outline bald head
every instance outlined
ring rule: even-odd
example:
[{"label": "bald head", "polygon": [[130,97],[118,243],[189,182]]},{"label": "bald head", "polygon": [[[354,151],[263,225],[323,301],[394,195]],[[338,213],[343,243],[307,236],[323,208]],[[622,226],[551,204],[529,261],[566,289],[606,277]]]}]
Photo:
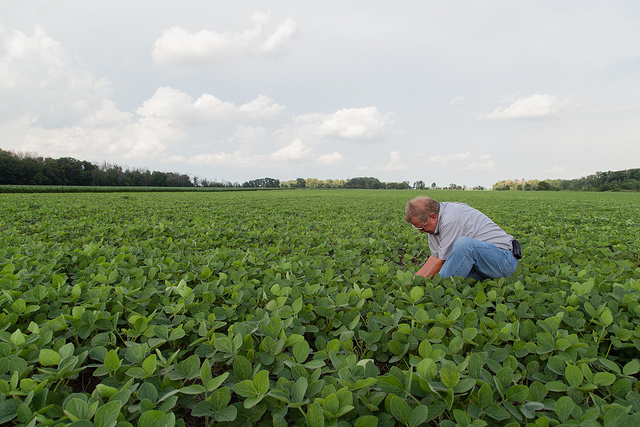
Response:
[{"label": "bald head", "polygon": [[429,197],[423,196],[419,196],[407,202],[405,209],[405,221],[410,223],[413,217],[420,221],[426,221],[432,213],[437,214],[439,213],[440,205],[438,201]]}]

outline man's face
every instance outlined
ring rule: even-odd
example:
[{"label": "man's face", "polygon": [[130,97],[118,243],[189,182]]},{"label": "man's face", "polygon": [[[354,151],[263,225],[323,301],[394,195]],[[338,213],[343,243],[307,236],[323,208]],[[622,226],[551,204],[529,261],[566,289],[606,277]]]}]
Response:
[{"label": "man's face", "polygon": [[431,214],[426,221],[419,221],[416,217],[412,217],[411,220],[412,225],[422,233],[426,232],[430,234],[434,234],[437,223],[437,214]]}]

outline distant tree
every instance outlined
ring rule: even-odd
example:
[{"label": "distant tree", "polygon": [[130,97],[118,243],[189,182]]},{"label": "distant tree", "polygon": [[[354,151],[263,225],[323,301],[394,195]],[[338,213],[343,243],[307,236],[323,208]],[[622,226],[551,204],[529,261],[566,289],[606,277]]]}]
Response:
[{"label": "distant tree", "polygon": [[416,181],[415,181],[413,185],[413,188],[419,190],[424,190],[426,186],[425,185],[424,181],[420,180]]},{"label": "distant tree", "polygon": [[305,188],[306,186],[306,180],[303,178],[297,178],[296,181],[296,187],[299,188]]},{"label": "distant tree", "polygon": [[280,188],[280,181],[277,179],[270,178],[266,178],[251,180],[243,183],[242,186],[244,188]]},{"label": "distant tree", "polygon": [[431,185],[431,188],[435,190],[437,187],[436,181],[435,183],[434,181]]},{"label": "distant tree", "polygon": [[551,185],[546,181],[542,181],[538,183],[537,190],[540,191],[548,191],[552,189]]},{"label": "distant tree", "polygon": [[[162,172],[154,171],[151,176],[151,178],[150,185],[154,187],[166,187],[168,186],[167,179],[167,174]],[[117,180],[117,175],[116,178]]]},{"label": "distant tree", "polygon": [[344,186],[347,188],[355,188],[372,189],[376,189],[383,188],[382,184],[377,178],[369,177],[358,177],[354,178],[348,179]]},{"label": "distant tree", "polygon": [[20,160],[9,152],[0,149],[0,185],[15,185],[24,184],[21,164]]}]

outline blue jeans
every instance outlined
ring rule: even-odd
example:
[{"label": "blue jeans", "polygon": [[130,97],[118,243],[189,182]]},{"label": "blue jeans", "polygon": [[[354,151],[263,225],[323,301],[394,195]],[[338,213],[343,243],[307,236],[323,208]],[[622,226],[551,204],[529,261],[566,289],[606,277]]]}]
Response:
[{"label": "blue jeans", "polygon": [[518,265],[518,261],[511,251],[502,249],[491,243],[484,242],[468,237],[461,237],[454,244],[452,252],[445,262],[439,273],[443,277],[471,277],[477,280],[493,279],[511,276],[516,270]]}]

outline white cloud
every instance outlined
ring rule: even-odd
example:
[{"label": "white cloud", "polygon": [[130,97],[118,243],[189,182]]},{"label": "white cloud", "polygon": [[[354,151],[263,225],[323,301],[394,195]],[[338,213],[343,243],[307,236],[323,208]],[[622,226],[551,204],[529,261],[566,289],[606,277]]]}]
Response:
[{"label": "white cloud", "polygon": [[183,129],[172,127],[167,120],[154,117],[141,117],[134,123],[134,115],[117,109],[112,101],[104,101],[100,109],[92,112],[73,125],[54,128],[48,128],[37,125],[34,119],[29,119],[27,115],[13,123],[13,130],[18,138],[14,143],[19,145],[19,149],[23,151],[42,153],[51,157],[68,156],[84,159],[106,158],[116,160],[158,159],[162,157],[167,148],[187,137]]},{"label": "white cloud", "polygon": [[97,79],[82,65],[70,58],[59,43],[51,38],[43,28],[37,27],[31,37],[20,31],[15,31],[11,34],[0,32],[0,40],[5,52],[0,58],[0,96],[5,100],[11,100],[11,111],[14,119],[27,111],[35,117],[37,123],[45,127],[56,127],[69,125],[93,109],[100,108],[103,100],[111,94],[111,87],[106,80]]},{"label": "white cloud", "polygon": [[445,164],[452,162],[458,162],[469,159],[471,156],[471,152],[467,151],[463,153],[453,154],[430,156],[427,161],[442,163]]},{"label": "white cloud", "polygon": [[467,165],[465,169],[475,171],[490,171],[495,170],[497,169],[497,165],[494,161],[490,160],[486,160],[488,161],[480,162],[475,162],[467,164]]},{"label": "white cloud", "polygon": [[461,96],[459,96],[450,100],[449,105],[453,105],[458,102],[464,100],[465,98]]},{"label": "white cloud", "polygon": [[375,106],[363,108],[352,108],[342,109],[331,115],[324,117],[322,124],[319,126],[319,130],[322,135],[335,136],[346,139],[370,139],[385,129],[389,119],[380,114]]},{"label": "white cloud", "polygon": [[284,23],[277,27],[273,34],[268,37],[262,48],[263,52],[276,54],[284,52],[289,50],[291,46],[293,37],[295,35],[297,27],[297,23],[291,19],[287,19]]},{"label": "white cloud", "polygon": [[391,114],[382,115],[375,106],[361,108],[345,108],[331,114],[326,114],[320,113],[300,115],[295,117],[291,126],[287,126],[280,132],[289,137],[335,137],[350,140],[369,140],[377,136],[389,126],[391,122]]},{"label": "white cloud", "polygon": [[275,161],[279,161],[298,160],[308,156],[310,153],[310,149],[303,144],[300,139],[295,140],[289,145],[278,150],[270,155],[269,158]]},{"label": "white cloud", "polygon": [[335,165],[339,164],[343,161],[344,157],[341,153],[337,152],[321,155],[318,159],[318,163],[322,164],[323,165]]},{"label": "white cloud", "polygon": [[234,158],[233,154],[226,153],[222,152],[206,154],[200,154],[193,156],[187,160],[187,163],[192,164],[201,164],[209,165],[213,164],[230,163],[234,163]]},{"label": "white cloud", "polygon": [[169,87],[160,87],[150,99],[144,101],[142,107],[138,108],[137,113],[142,116],[164,118],[184,126],[200,126],[209,124],[213,121],[227,121],[248,120],[269,119],[280,115],[284,107],[274,103],[272,99],[263,95],[245,104],[238,106],[230,102],[224,102],[210,94],[203,94],[195,102],[188,94]]},{"label": "white cloud", "polygon": [[163,119],[152,117],[143,117],[133,124],[127,127],[124,135],[112,143],[108,145],[108,152],[120,157],[131,160],[149,158],[158,158],[162,156],[168,147],[187,138],[188,134],[182,129],[171,126],[170,121]]},{"label": "white cloud", "polygon": [[244,118],[251,119],[273,118],[281,114],[285,107],[274,103],[272,99],[263,95],[259,95],[257,98],[249,102],[238,107],[238,111]]},{"label": "white cloud", "polygon": [[566,100],[561,98],[556,95],[544,94],[536,94],[526,98],[520,98],[507,107],[499,107],[489,114],[481,114],[478,118],[491,119],[518,119],[545,118],[558,116],[561,109],[567,104]]},{"label": "white cloud", "polygon": [[427,160],[431,162],[438,163],[443,167],[450,168],[452,163],[454,168],[460,170],[483,171],[489,171],[497,169],[497,164],[492,160],[490,155],[484,155],[474,156],[469,150],[462,153],[431,156]]},{"label": "white cloud", "polygon": [[295,21],[288,19],[277,27],[273,33],[264,35],[264,27],[270,20],[268,14],[256,12],[251,19],[254,25],[251,29],[236,33],[227,32],[221,33],[210,30],[203,30],[196,33],[191,33],[179,26],[175,26],[163,32],[160,38],[155,42],[152,57],[157,64],[176,66],[183,66],[200,65],[223,62],[232,58],[241,56],[270,55],[282,53],[289,50],[297,25]]},{"label": "white cloud", "polygon": [[228,164],[256,168],[260,168],[267,165],[271,165],[275,162],[286,164],[297,164],[302,160],[307,159],[311,159],[313,155],[311,148],[307,147],[301,140],[294,140],[288,145],[268,154],[254,154],[240,148],[231,153],[220,152],[207,154],[199,154],[188,159],[187,163],[194,164],[206,164],[210,165],[217,164]]},{"label": "white cloud", "polygon": [[388,171],[393,170],[402,170],[407,168],[407,166],[402,164],[400,158],[400,152],[398,151],[394,151],[390,152],[390,159],[389,163],[380,169]]}]

